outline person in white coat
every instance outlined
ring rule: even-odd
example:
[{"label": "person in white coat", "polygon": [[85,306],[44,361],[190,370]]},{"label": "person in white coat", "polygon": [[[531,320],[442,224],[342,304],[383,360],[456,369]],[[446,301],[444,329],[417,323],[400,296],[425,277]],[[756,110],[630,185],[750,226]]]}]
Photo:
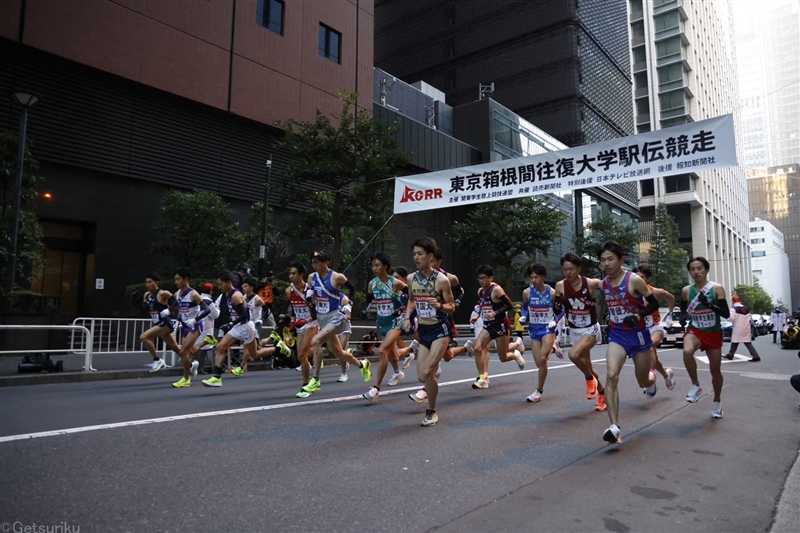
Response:
[{"label": "person in white coat", "polygon": [[786,324],[786,314],[784,313],[779,305],[776,305],[774,311],[770,314],[770,319],[773,325],[773,343],[780,341],[780,336],[784,329]]},{"label": "person in white coat", "polygon": [[732,296],[733,306],[731,309],[729,320],[733,323],[733,327],[729,352],[723,356],[725,359],[732,360],[740,342],[743,343],[752,357],[750,362],[759,362],[761,359],[758,353],[752,344],[751,315],[750,311],[742,304],[740,296]]}]

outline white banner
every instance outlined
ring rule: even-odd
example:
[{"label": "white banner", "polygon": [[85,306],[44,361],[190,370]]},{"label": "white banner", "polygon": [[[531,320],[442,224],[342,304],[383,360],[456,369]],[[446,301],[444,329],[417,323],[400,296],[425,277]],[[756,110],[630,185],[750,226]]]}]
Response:
[{"label": "white banner", "polygon": [[542,154],[465,167],[395,178],[394,213],[403,213],[518,198],[530,197],[553,192],[596,187],[662,176],[668,176],[737,165],[733,116],[729,114],[715,118],[593,144]]}]

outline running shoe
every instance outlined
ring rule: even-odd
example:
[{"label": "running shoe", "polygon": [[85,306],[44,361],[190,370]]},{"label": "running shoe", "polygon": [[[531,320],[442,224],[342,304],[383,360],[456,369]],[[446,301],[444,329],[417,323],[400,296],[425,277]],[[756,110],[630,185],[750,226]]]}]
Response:
[{"label": "running shoe", "polygon": [[221,387],[222,385],[222,379],[214,376],[210,378],[202,381],[203,386],[210,387]]},{"label": "running shoe", "polygon": [[474,357],[474,345],[475,343],[473,339],[470,339],[465,342],[464,347],[467,348],[468,353],[470,357]]},{"label": "running shoe", "polygon": [[347,373],[342,373],[338,379],[337,378],[337,382],[347,382],[349,378]]},{"label": "running shoe", "polygon": [[694,403],[698,401],[700,395],[702,394],[703,390],[699,385],[692,385],[690,390],[686,396],[686,402]]},{"label": "running shoe", "polygon": [[219,342],[213,335],[209,334],[208,334],[204,337],[203,341],[212,346],[216,346],[220,343]]},{"label": "running shoe", "polygon": [[302,389],[295,395],[295,397],[300,398],[306,398],[312,395],[313,394]]},{"label": "running shoe", "polygon": [[173,383],[172,386],[175,388],[187,388],[189,387],[191,383],[191,379],[187,379],[182,377],[179,381]]},{"label": "running shoe", "polygon": [[723,416],[723,412],[721,406],[721,402],[713,402],[712,409],[712,417],[716,419],[721,419]]},{"label": "running shoe", "polygon": [[162,359],[158,359],[153,362],[150,368],[150,372],[156,372],[166,367],[166,362]]},{"label": "running shoe", "polygon": [[613,424],[603,433],[603,440],[611,444],[619,444],[622,442],[620,429],[618,425]]},{"label": "running shoe", "polygon": [[243,367],[239,366],[237,367],[236,367],[231,370],[231,374],[236,377],[242,377],[243,375],[246,371]]},{"label": "running shoe", "polygon": [[651,369],[649,373],[652,378],[653,382],[651,386],[646,387],[644,390],[645,395],[649,398],[651,398],[655,396],[657,392],[656,376],[654,370]]},{"label": "running shoe", "polygon": [[405,376],[404,372],[400,371],[397,371],[392,374],[388,383],[389,386],[395,386],[398,384],[400,380],[404,378]]},{"label": "running shoe", "polygon": [[312,377],[307,385],[303,386],[302,390],[310,393],[317,392],[321,390],[321,383],[318,378]]},{"label": "running shoe", "polygon": [[421,426],[426,427],[430,427],[436,425],[438,422],[438,415],[432,410],[428,409],[422,422],[421,421]]},{"label": "running shoe", "polygon": [[415,402],[416,403],[421,403],[427,400],[427,392],[423,389],[421,389],[414,393],[409,394],[409,398]]},{"label": "running shoe", "polygon": [[415,358],[415,355],[413,351],[407,355],[402,364],[402,369],[408,369]]},{"label": "running shoe", "polygon": [[372,377],[371,367],[371,363],[368,359],[364,359],[361,361],[362,365],[360,369],[365,382],[370,382]]},{"label": "running shoe", "polygon": [[[514,344],[519,345],[517,346],[521,347],[521,351],[524,352],[524,342],[522,338],[523,337],[518,336],[516,338],[515,336]],[[520,349],[519,347],[518,350]]]},{"label": "running shoe", "polygon": [[279,339],[275,344],[276,347],[281,354],[286,358],[292,357],[291,356],[291,350],[283,341]]},{"label": "running shoe", "polygon": [[514,353],[516,361],[520,370],[524,369],[526,365],[526,362],[522,354],[519,350],[516,350],[512,353]]},{"label": "running shoe", "polygon": [[377,398],[380,392],[378,388],[376,387],[371,387],[367,392],[362,395],[363,397],[371,402],[376,398]]},{"label": "running shoe", "polygon": [[555,354],[559,359],[563,359],[564,357],[564,353],[560,346],[557,345],[559,344],[554,344],[553,351]]},{"label": "running shoe", "polygon": [[191,364],[191,370],[190,370],[192,379],[198,375],[199,366],[199,362],[197,360],[193,360]]},{"label": "running shoe", "polygon": [[282,342],[282,340],[279,334],[275,331],[274,331],[272,332],[271,332],[268,338],[272,339],[274,344],[276,345],[280,342]]},{"label": "running shoe", "polygon": [[435,377],[437,380],[441,377],[442,373],[441,367],[441,363],[440,363],[436,370]]},{"label": "running shoe", "polygon": [[489,388],[489,383],[488,379],[478,378],[479,379],[472,383],[472,388],[477,389],[485,389]]},{"label": "running shoe", "polygon": [[414,340],[413,339],[409,345],[409,346],[414,354],[418,353],[419,345],[419,341],[415,339]]},{"label": "running shoe", "polygon": [[606,411],[607,407],[604,394],[602,393],[601,392],[598,396],[598,399],[595,408],[596,411]]},{"label": "running shoe", "polygon": [[591,400],[596,398],[598,394],[597,385],[597,381],[594,377],[590,380],[586,380],[586,396],[587,400]]},{"label": "running shoe", "polygon": [[670,368],[666,368],[665,371],[667,375],[667,377],[665,377],[665,385],[668,390],[673,390],[675,386],[674,371]]},{"label": "running shoe", "polygon": [[541,401],[543,393],[537,389],[533,394],[529,395],[526,399],[528,402],[535,403]]}]

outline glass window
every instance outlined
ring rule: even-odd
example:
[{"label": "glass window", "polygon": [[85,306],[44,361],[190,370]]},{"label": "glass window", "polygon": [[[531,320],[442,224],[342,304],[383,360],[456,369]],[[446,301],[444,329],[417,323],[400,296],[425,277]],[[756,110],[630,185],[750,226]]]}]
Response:
[{"label": "glass window", "polygon": [[341,46],[341,33],[321,23],[320,22],[319,37],[319,54],[328,58],[337,63],[341,62],[340,50]]},{"label": "glass window", "polygon": [[643,21],[639,21],[632,24],[631,27],[632,37],[644,37],[644,25]]},{"label": "glass window", "polygon": [[674,37],[669,39],[662,41],[656,43],[657,58],[660,58],[680,52],[682,48],[682,43],[680,37]]},{"label": "glass window", "polygon": [[631,13],[634,13],[643,11],[643,0],[630,0],[630,9]]},{"label": "glass window", "polygon": [[681,63],[677,63],[664,67],[658,69],[659,84],[664,84],[683,79],[684,72],[683,70],[683,66]]},{"label": "glass window", "polygon": [[678,11],[671,11],[671,12],[661,15],[654,17],[654,24],[656,32],[677,27],[679,26],[680,22],[680,16]]},{"label": "glass window", "polygon": [[765,257],[766,255],[766,251],[752,251],[751,253],[751,257]]},{"label": "glass window", "polygon": [[691,177],[687,174],[680,175],[674,176],[664,178],[666,191],[667,193],[671,193],[692,190],[691,185]]},{"label": "glass window", "polygon": [[638,63],[646,61],[646,50],[645,46],[641,46],[633,49],[633,53],[634,63]]},{"label": "glass window", "polygon": [[641,72],[634,75],[635,89],[640,89],[647,88],[648,84],[647,75],[647,71]]},{"label": "glass window", "polygon": [[279,35],[283,35],[284,2],[280,0],[258,0],[257,5],[257,23]]},{"label": "glass window", "polygon": [[637,115],[642,115],[649,114],[649,98],[645,97],[646,98],[641,98],[636,100]]},{"label": "glass window", "polygon": [[678,90],[659,95],[660,106],[662,111],[684,108],[685,106],[685,94],[683,90]]},{"label": "glass window", "polygon": [[653,7],[658,7],[665,4],[670,2],[674,0],[653,0]]},{"label": "glass window", "polygon": [[640,181],[641,187],[641,193],[643,197],[648,196],[654,196],[654,179],[646,179]]}]

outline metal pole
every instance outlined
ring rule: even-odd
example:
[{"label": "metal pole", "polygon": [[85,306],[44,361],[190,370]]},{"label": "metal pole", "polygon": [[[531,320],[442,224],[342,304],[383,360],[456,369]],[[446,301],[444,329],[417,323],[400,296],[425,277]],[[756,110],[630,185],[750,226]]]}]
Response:
[{"label": "metal pole", "polygon": [[12,223],[11,244],[7,274],[5,296],[9,299],[15,283],[15,275],[17,260],[17,243],[18,237],[22,182],[26,141],[27,119],[27,106],[23,106],[20,121],[20,129],[18,143],[18,165],[15,184],[14,203],[12,214],[13,219]]},{"label": "metal pole", "polygon": [[264,199],[262,213],[261,244],[259,250],[259,259],[258,276],[261,280],[265,275],[264,266],[265,261],[266,243],[266,235],[267,215],[269,200],[271,174],[272,160],[272,154],[270,154],[269,158],[266,162],[266,176],[264,192]]}]

